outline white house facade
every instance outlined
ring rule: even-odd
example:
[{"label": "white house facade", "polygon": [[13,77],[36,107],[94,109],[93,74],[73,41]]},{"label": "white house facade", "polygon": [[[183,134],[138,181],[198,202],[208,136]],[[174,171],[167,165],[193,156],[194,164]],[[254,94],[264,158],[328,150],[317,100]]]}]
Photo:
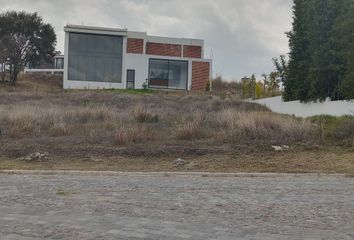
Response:
[{"label": "white house facade", "polygon": [[212,64],[211,60],[204,59],[204,41],[199,39],[171,38],[154,36],[150,36],[143,32],[135,32],[124,29],[102,28],[72,25],[68,25],[64,28],[65,34],[65,53],[63,85],[65,89],[142,89],[144,85],[150,88],[204,91],[209,80],[211,78]]}]

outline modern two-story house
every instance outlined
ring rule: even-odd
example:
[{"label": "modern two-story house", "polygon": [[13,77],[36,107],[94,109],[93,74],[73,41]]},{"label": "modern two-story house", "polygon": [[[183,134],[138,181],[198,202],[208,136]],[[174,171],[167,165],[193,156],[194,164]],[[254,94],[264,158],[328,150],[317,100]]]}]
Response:
[{"label": "modern two-story house", "polygon": [[204,41],[196,39],[172,38],[153,36],[148,35],[144,32],[135,32],[125,29],[103,28],[72,25],[68,25],[64,28],[65,36],[64,89],[124,89],[129,88],[140,89],[147,85],[149,88],[166,89],[191,90],[204,91],[211,76],[212,66],[212,61],[204,58]]}]

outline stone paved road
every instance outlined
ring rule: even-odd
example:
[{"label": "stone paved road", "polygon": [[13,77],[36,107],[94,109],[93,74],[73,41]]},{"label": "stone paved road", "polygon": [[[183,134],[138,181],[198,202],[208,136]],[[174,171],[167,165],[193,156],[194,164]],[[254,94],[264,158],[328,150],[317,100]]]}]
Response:
[{"label": "stone paved road", "polygon": [[354,179],[341,176],[291,175],[267,175],[228,177],[199,175],[133,174],[98,175],[92,174],[75,174],[37,175],[25,173],[20,175],[0,174],[0,240],[14,239],[19,240],[46,239],[165,239],[192,240],[220,239],[272,239],[354,239]]}]

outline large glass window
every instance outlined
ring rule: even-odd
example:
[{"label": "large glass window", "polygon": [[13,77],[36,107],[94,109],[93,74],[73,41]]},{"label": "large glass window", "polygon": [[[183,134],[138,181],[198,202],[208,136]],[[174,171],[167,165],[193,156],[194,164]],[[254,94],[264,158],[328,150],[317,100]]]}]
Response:
[{"label": "large glass window", "polygon": [[95,35],[91,34],[70,33],[69,38],[69,45],[68,80],[86,81],[107,82],[114,82],[121,83],[122,69],[123,38],[118,36]]},{"label": "large glass window", "polygon": [[149,87],[162,88],[183,89],[187,89],[188,75],[188,62],[186,61],[164,60],[162,59],[150,59],[149,66]]}]

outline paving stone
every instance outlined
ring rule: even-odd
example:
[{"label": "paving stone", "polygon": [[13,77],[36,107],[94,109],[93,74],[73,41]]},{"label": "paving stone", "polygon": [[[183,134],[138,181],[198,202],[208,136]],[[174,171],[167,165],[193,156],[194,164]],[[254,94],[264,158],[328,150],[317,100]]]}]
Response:
[{"label": "paving stone", "polygon": [[73,173],[46,175],[25,173],[17,175],[0,174],[0,240],[65,239],[105,239],[183,240],[188,239],[198,240],[259,239],[288,239],[292,240],[309,239],[347,239],[354,240],[354,179],[336,175],[293,175],[227,176],[176,175],[136,174],[113,175],[97,174],[77,174]]}]

